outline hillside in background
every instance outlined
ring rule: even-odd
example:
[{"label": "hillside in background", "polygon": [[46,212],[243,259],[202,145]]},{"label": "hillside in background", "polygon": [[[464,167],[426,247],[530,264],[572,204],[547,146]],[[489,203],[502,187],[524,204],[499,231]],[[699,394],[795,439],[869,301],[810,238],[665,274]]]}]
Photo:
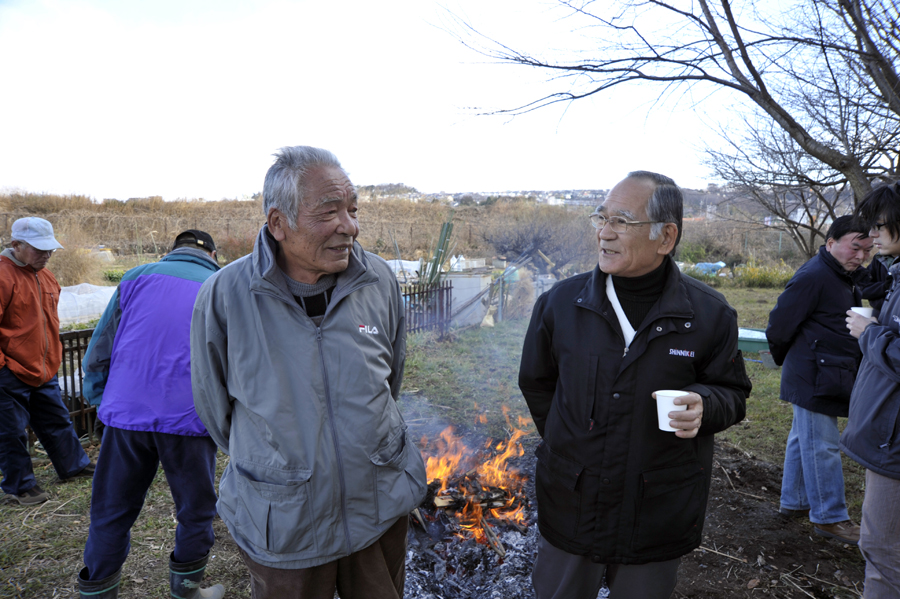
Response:
[{"label": "hillside in background", "polygon": [[[550,260],[538,263],[538,267],[565,264],[567,273],[592,267],[597,243],[586,217],[605,196],[607,191],[516,192],[512,195],[463,194],[440,199],[419,197],[414,189],[400,185],[360,187],[360,244],[387,259],[413,260],[432,257],[442,225],[450,219],[454,226],[449,253],[469,258],[516,257],[521,253],[540,249]],[[221,260],[226,263],[249,253],[264,219],[261,197],[257,194],[253,199],[212,202],[182,200],[167,202],[158,197],[96,202],[85,196],[16,193],[0,195],[0,241],[8,243],[11,224],[19,217],[34,215],[51,221],[60,240],[67,249],[109,249],[117,256],[157,256],[167,252],[176,233],[193,228],[207,231],[216,239]],[[685,190],[684,238],[675,258],[689,262],[724,261],[730,265],[752,259],[765,262],[785,260],[795,266],[800,261],[788,237],[750,224],[727,221],[715,206],[729,197],[713,187],[706,191]],[[407,197],[403,199],[387,195],[390,191]]]}]

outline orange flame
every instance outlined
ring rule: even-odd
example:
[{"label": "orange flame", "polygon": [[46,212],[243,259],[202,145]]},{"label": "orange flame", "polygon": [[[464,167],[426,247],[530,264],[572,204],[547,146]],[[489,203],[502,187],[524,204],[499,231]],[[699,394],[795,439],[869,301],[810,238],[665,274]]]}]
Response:
[{"label": "orange flame", "polygon": [[435,444],[438,450],[437,455],[428,457],[426,463],[427,480],[441,479],[442,483],[441,491],[446,490],[449,479],[452,475],[460,470],[460,465],[464,460],[464,456],[469,453],[468,449],[459,438],[454,435],[454,429],[451,425],[441,432]]},{"label": "orange flame", "polygon": [[[455,512],[461,528],[473,536],[479,542],[486,542],[481,524],[482,518],[482,502],[494,488],[506,490],[505,505],[486,509],[488,514],[500,521],[510,521],[524,526],[527,522],[526,513],[521,498],[527,477],[508,465],[508,460],[525,455],[520,440],[527,432],[510,424],[509,411],[504,405],[503,412],[512,433],[509,439],[495,443],[490,440],[486,443],[484,452],[477,454],[469,449],[454,433],[453,427],[445,428],[434,443],[433,454],[426,459],[427,476],[429,481],[440,480],[441,487],[436,496],[451,494],[462,499],[465,504]],[[461,481],[458,488],[448,490],[448,484],[453,477]],[[520,426],[525,427],[531,424],[529,420],[519,417]],[[479,484],[466,485],[466,481]],[[423,437],[423,447],[427,445]]]}]

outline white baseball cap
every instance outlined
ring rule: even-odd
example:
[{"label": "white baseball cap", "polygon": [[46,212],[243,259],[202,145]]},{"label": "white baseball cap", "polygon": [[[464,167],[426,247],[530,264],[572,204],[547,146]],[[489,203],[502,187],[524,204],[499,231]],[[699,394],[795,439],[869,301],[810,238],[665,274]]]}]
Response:
[{"label": "white baseball cap", "polygon": [[48,221],[44,219],[36,217],[26,217],[17,220],[13,223],[11,231],[11,239],[26,242],[37,250],[44,251],[54,250],[63,248],[59,242],[55,239],[52,224]]}]

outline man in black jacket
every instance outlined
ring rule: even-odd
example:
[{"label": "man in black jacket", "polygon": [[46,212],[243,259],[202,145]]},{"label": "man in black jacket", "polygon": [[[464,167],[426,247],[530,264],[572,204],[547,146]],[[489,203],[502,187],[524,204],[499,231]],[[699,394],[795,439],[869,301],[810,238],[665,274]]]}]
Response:
[{"label": "man in black jacket", "polygon": [[[599,267],[558,283],[536,302],[524,345],[518,382],[542,439],[537,451],[536,488],[541,539],[532,577],[537,599],[594,599],[605,577],[615,599],[665,599],[673,594],[680,557],[699,546],[709,489],[714,434],[742,420],[750,389],[738,343],[736,313],[719,293],[680,273],[670,256],[681,236],[683,196],[670,178],[640,170],[617,184],[590,218],[598,237]],[[668,413],[674,433],[660,430],[653,392],[666,389],[685,391],[675,402],[687,409]]]},{"label": "man in black jacket", "polygon": [[855,280],[874,245],[863,228],[855,224],[852,216],[841,216],[833,222],[818,253],[798,270],[786,286],[770,315],[766,333],[774,362],[784,365],[781,380],[781,399],[793,404],[793,421],[785,452],[780,512],[789,517],[809,517],[817,534],[855,544],[859,541],[859,526],[850,521],[846,504],[837,418],[848,416],[849,401],[861,355],[859,345],[845,327],[846,312],[852,307],[861,305],[861,291]]}]

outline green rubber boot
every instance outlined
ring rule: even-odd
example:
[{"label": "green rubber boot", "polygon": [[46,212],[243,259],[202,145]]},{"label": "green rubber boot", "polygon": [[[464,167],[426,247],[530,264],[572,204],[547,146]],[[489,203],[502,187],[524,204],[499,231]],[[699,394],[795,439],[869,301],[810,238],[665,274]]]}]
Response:
[{"label": "green rubber boot", "polygon": [[170,554],[170,592],[172,599],[223,599],[225,592],[224,585],[218,584],[208,588],[199,588],[201,583],[211,552],[201,559],[187,563],[181,563],[174,561],[174,553]]},{"label": "green rubber boot", "polygon": [[116,599],[118,595],[121,573],[121,568],[114,574],[102,580],[96,581],[90,581],[85,578],[88,576],[88,568],[86,567],[80,571],[78,578],[78,586],[81,599]]}]

